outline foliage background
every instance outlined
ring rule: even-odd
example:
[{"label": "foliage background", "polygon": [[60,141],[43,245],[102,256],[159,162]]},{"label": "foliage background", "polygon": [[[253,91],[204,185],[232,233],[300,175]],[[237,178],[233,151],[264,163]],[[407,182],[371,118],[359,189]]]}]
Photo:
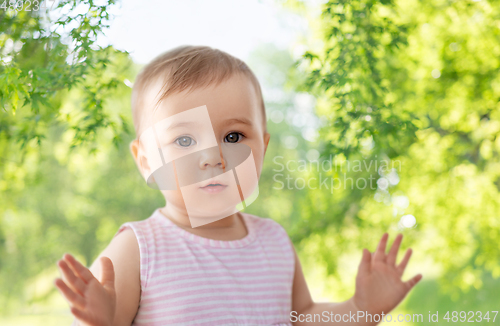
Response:
[{"label": "foliage background", "polygon": [[[397,231],[405,233],[404,249],[411,246],[415,252],[406,277],[421,271],[425,278],[394,313],[422,313],[451,310],[498,310],[500,283],[499,237],[500,187],[500,3],[496,1],[420,1],[416,0],[380,1],[360,0],[313,3],[289,0],[282,5],[309,17],[314,34],[303,41],[305,53],[299,58],[268,43],[255,50],[249,63],[261,81],[266,102],[271,140],[261,177],[259,198],[247,212],[276,219],[286,228],[298,250],[315,300],[344,300],[353,294],[355,272],[363,246],[373,250],[382,233],[388,230],[393,238]],[[66,305],[50,283],[57,274],[55,262],[65,252],[73,252],[88,265],[108,243],[121,223],[145,218],[157,207],[165,204],[161,195],[148,188],[137,172],[127,146],[134,136],[130,127],[130,84],[139,70],[126,53],[95,44],[95,38],[112,20],[108,12],[115,2],[60,1],[58,21],[46,21],[47,16],[24,12],[0,11],[0,103],[3,109],[0,122],[0,305],[3,325],[58,325],[71,320]],[[319,178],[376,179],[374,189],[347,186],[339,189],[296,189],[302,179],[317,188]],[[401,162],[397,170],[349,169],[346,160],[368,162]],[[318,160],[333,159],[339,169],[326,172],[315,167]],[[407,229],[399,221],[409,213],[416,218],[416,226]],[[292,162],[293,170],[280,171],[279,163]],[[292,189],[279,187],[288,175],[291,179]],[[302,171],[297,170],[300,159],[307,163]]]}]

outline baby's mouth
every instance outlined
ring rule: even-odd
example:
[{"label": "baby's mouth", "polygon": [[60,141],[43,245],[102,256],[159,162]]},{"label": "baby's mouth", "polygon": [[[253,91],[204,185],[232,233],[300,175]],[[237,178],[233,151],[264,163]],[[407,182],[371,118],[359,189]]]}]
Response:
[{"label": "baby's mouth", "polygon": [[214,180],[210,181],[204,186],[200,187],[200,189],[206,192],[211,193],[218,193],[222,191],[228,186],[218,181],[212,181]]}]

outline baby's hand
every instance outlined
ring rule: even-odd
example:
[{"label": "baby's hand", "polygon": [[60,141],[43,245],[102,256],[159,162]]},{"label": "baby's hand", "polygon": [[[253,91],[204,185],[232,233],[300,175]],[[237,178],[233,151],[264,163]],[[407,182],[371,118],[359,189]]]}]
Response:
[{"label": "baby's hand", "polygon": [[420,281],[422,275],[418,274],[405,283],[401,279],[412,252],[409,248],[403,259],[399,265],[396,265],[396,259],[403,235],[398,234],[388,254],[385,253],[388,236],[386,232],[382,238],[373,256],[367,249],[363,249],[363,256],[358,271],[355,294],[353,298],[354,302],[360,310],[373,314],[388,313],[400,303],[411,289]]},{"label": "baby's hand", "polygon": [[112,326],[114,317],[116,304],[116,296],[114,286],[114,272],[113,265],[110,259],[106,257],[101,257],[102,274],[102,280],[99,282],[89,270],[69,254],[65,254],[63,259],[59,260],[57,264],[63,276],[64,280],[57,278],[54,283],[63,295],[68,301],[70,305],[72,313],[79,322],[79,325],[98,326]]}]

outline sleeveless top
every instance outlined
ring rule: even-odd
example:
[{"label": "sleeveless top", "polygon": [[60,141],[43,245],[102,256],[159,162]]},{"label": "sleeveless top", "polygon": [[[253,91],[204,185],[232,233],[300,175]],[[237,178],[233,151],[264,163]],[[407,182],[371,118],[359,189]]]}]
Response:
[{"label": "sleeveless top", "polygon": [[292,244],[285,230],[274,220],[241,213],[248,232],[244,238],[231,241],[213,240],[192,234],[176,225],[157,209],[150,217],[141,221],[129,222],[122,224],[116,234],[128,227],[134,231],[140,249],[140,272],[141,296],[138,311],[132,325],[270,325],[291,326],[290,319],[292,290],[295,262]]}]

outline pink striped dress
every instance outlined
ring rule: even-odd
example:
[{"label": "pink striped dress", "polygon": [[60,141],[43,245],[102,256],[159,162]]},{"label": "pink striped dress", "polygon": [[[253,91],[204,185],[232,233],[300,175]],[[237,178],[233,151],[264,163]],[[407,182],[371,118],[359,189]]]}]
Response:
[{"label": "pink striped dress", "polygon": [[140,269],[141,295],[139,309],[132,325],[291,325],[290,320],[292,285],[295,265],[292,245],[286,231],[276,222],[270,219],[242,213],[243,219],[248,231],[248,235],[239,240],[229,241],[212,240],[192,234],[177,226],[156,209],[152,215],[145,220],[125,223],[119,229],[117,234],[129,226],[134,231],[139,244],[141,265]]}]

